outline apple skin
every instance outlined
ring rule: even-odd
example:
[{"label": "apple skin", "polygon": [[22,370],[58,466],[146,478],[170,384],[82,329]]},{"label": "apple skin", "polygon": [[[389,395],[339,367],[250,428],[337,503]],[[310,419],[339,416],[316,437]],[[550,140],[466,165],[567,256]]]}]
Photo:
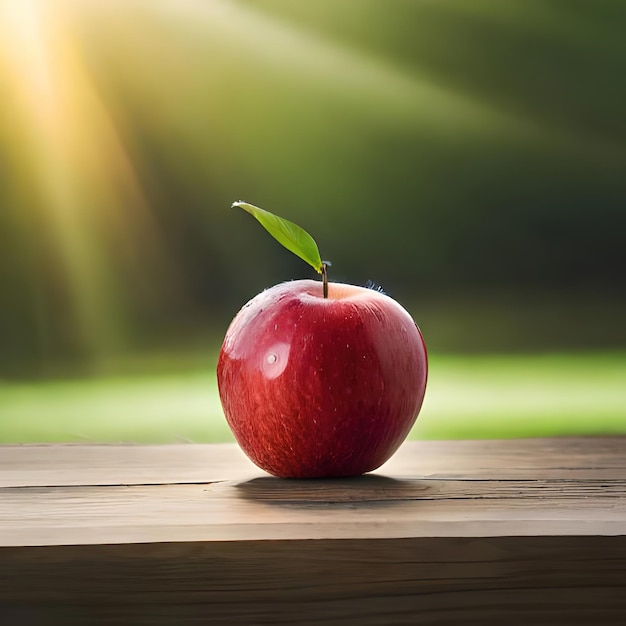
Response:
[{"label": "apple skin", "polygon": [[371,289],[336,283],[329,283],[328,299],[322,296],[322,283],[312,280],[299,280],[279,284],[259,294],[244,306],[231,323],[220,351],[217,369],[218,388],[226,419],[240,447],[257,466],[276,476],[294,478],[355,476],[374,470],[390,458],[407,436],[418,415],[424,398],[427,376],[427,353],[421,333],[408,312],[389,296]]}]

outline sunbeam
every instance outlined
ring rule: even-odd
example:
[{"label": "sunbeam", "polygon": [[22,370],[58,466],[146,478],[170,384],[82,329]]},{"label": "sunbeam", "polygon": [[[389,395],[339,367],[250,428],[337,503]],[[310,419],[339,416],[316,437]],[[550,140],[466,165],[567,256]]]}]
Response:
[{"label": "sunbeam", "polygon": [[37,0],[6,0],[0,4],[0,62],[10,98],[8,112],[12,121],[14,141],[8,145],[8,158],[17,162],[23,179],[16,193],[30,200],[22,205],[20,220],[25,226],[31,247],[39,248],[44,279],[39,288],[49,296],[37,298],[45,306],[62,304],[61,323],[42,332],[64,335],[72,349],[94,361],[123,348],[127,324],[123,293],[125,288],[134,288],[122,279],[125,274],[141,271],[136,247],[141,242],[141,254],[159,254],[153,241],[158,236],[130,158],[111,119],[83,65],[74,41],[72,15],[66,3]]},{"label": "sunbeam", "polygon": [[[302,271],[263,246],[227,208],[239,197],[293,218],[322,239],[341,281],[363,282],[370,278],[412,299],[421,290],[507,290],[513,285],[566,292],[569,286],[608,292],[621,266],[620,217],[623,211],[625,145],[622,22],[626,11],[614,3],[548,0],[457,0],[386,3],[382,0],[294,2],[287,0],[135,0],[127,3],[95,0],[0,0],[0,297],[0,328],[12,329],[0,343],[0,366],[10,371],[46,374],[46,362],[97,370],[143,350],[179,348],[204,340],[247,294]],[[505,339],[520,346],[512,325]]]}]

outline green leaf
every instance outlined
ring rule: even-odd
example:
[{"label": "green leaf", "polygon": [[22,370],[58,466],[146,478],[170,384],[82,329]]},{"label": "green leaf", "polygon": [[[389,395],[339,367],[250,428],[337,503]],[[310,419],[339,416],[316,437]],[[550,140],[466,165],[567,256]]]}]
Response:
[{"label": "green leaf", "polygon": [[312,266],[318,273],[322,273],[322,262],[317,244],[307,232],[294,223],[253,205],[240,201],[232,203],[232,208],[238,207],[253,215],[271,235],[286,248]]}]

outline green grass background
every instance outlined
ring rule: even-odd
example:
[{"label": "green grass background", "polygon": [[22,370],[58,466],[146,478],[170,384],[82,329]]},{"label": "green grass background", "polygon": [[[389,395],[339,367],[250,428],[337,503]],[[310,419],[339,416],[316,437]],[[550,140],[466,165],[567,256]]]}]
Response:
[{"label": "green grass background", "polygon": [[[626,433],[626,353],[544,355],[433,356],[430,362],[430,376],[425,403],[410,438],[483,438]],[[217,391],[213,359],[182,363],[175,371],[40,382],[0,382],[0,443],[45,442],[125,442],[148,443],[183,442],[224,442],[233,440],[223,416]]]}]

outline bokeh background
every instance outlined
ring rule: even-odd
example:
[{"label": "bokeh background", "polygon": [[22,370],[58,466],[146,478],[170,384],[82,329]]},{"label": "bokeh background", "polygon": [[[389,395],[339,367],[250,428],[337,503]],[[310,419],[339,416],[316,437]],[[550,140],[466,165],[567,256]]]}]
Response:
[{"label": "bokeh background", "polygon": [[427,401],[411,437],[487,437],[626,432],[626,297],[624,292],[626,172],[626,4],[617,0],[314,0],[0,0],[0,441],[231,441],[217,397],[214,369],[220,344],[231,317],[256,292],[283,280],[313,276],[309,267],[275,243],[251,217],[229,208],[233,200],[246,200],[295,221],[316,237],[324,259],[333,261],[331,279],[361,284],[372,281],[407,307],[423,330],[432,360]]}]

